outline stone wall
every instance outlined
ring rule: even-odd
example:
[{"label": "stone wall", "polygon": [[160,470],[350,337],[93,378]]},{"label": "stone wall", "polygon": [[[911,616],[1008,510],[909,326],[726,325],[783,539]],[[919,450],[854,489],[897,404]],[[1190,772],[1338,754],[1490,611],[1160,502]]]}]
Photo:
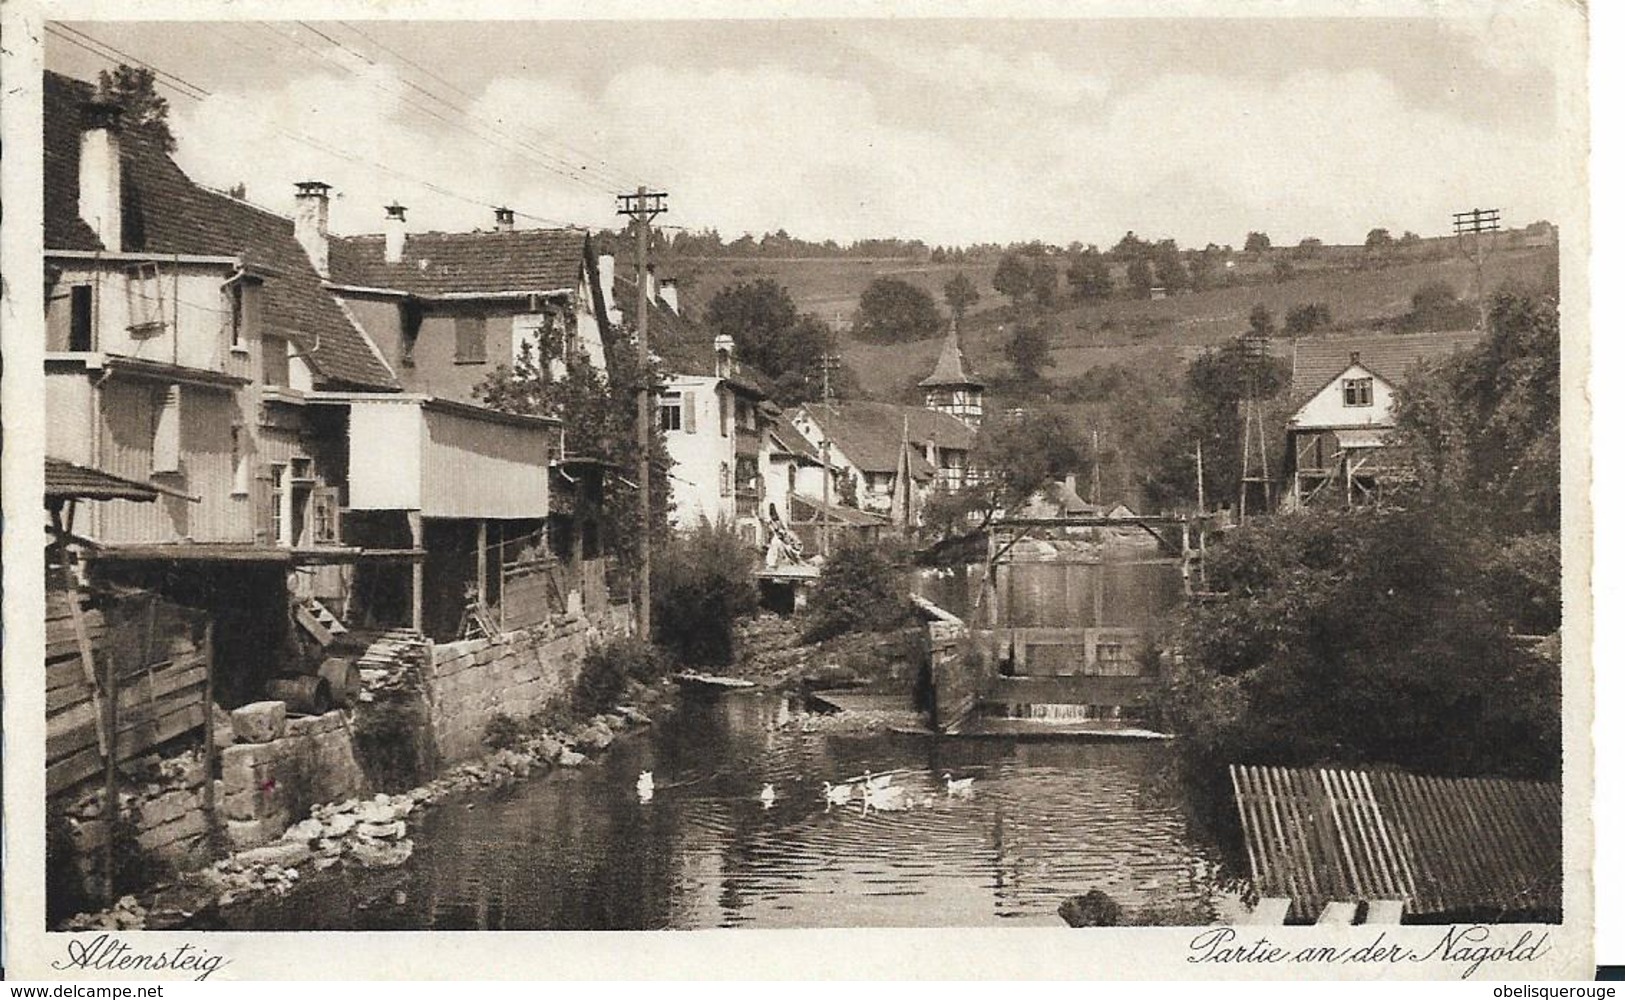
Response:
[{"label": "stone wall", "polygon": [[989,640],[986,632],[979,633],[974,637],[958,622],[932,621],[927,626],[930,638],[930,659],[933,694],[933,722],[939,731],[956,732],[975,712],[979,701],[997,677],[996,667],[982,646]]},{"label": "stone wall", "polygon": [[[204,797],[204,763],[201,749],[165,759],[154,757],[131,764],[134,776],[146,779],[139,784],[126,784],[119,795],[120,817],[132,825],[135,841],[133,848],[146,858],[178,871],[201,867],[210,860]],[[88,895],[94,897],[100,890],[109,826],[101,788],[96,788],[62,805],[63,829],[69,841],[63,846],[71,849],[71,862]]]},{"label": "stone wall", "polygon": [[292,824],[309,815],[312,805],[343,800],[361,794],[366,782],[355,755],[351,735],[343,711],[336,710],[323,715],[292,718],[265,734],[273,737],[261,742],[237,742],[220,750],[221,776],[214,793],[221,812],[227,844],[233,849],[256,846],[277,839]]},{"label": "stone wall", "polygon": [[478,756],[485,751],[482,741],[489,721],[500,714],[523,720],[570,695],[588,647],[599,637],[599,630],[584,617],[574,616],[493,639],[476,639],[433,646],[429,672],[429,710],[436,751],[442,763],[454,763]]}]

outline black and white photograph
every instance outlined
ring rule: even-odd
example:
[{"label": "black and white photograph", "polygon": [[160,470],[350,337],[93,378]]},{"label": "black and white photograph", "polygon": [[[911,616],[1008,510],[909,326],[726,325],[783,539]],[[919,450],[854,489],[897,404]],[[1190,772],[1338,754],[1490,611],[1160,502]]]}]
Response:
[{"label": "black and white photograph", "polygon": [[[1332,9],[1085,9],[1079,13],[629,15],[516,8],[506,20],[434,19],[341,2],[314,19],[248,6],[190,20],[27,13],[32,59],[8,52],[7,153],[33,159],[35,186],[9,187],[5,335],[7,825],[32,845],[9,853],[7,922],[42,943],[41,976],[309,977],[264,957],[395,931],[367,975],[406,975],[383,956],[434,953],[453,977],[459,950],[505,947],[477,931],[679,932],[826,931],[1056,932],[1035,962],[1051,970],[1142,967],[1194,974],[1256,958],[1255,940],[1394,942],[1387,974],[1304,948],[1246,975],[1559,978],[1591,966],[1591,663],[1585,17],[1566,3]],[[677,934],[658,947],[720,957],[730,938]],[[1129,942],[1121,956],[1065,950],[1091,938]],[[1022,976],[1020,937],[991,966]],[[547,955],[519,951],[531,975],[555,975]]]}]

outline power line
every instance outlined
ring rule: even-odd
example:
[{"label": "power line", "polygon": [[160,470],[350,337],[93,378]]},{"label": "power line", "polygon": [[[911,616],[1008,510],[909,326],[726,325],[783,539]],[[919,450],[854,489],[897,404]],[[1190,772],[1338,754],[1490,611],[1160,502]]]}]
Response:
[{"label": "power line", "polygon": [[[152,71],[156,82],[182,97],[201,103],[205,98],[214,96],[213,92],[87,34],[63,25],[48,23],[44,26],[47,32],[100,58],[116,64],[122,62],[139,66]],[[308,135],[271,122],[274,130],[294,141],[328,155],[359,165],[373,168],[445,197],[483,208],[491,208],[491,201],[465,195],[378,161],[356,156]],[[515,214],[531,220],[567,228],[591,229],[586,226],[525,212],[515,209]],[[58,29],[66,30],[79,38],[62,33]]]}]

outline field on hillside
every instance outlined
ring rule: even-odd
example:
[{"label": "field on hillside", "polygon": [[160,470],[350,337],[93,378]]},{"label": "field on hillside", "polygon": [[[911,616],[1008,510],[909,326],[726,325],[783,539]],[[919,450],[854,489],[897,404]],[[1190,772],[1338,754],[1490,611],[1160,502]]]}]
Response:
[{"label": "field on hillside", "polygon": [[960,270],[976,283],[983,299],[970,310],[972,314],[996,308],[1005,300],[990,288],[994,264],[930,264],[902,258],[832,259],[723,259],[697,260],[676,259],[669,267],[678,280],[685,308],[703,309],[713,294],[725,287],[766,277],[785,285],[802,312],[814,313],[833,323],[837,321],[850,322],[864,288],[877,277],[892,277],[906,280],[928,291],[941,303],[945,283]]}]

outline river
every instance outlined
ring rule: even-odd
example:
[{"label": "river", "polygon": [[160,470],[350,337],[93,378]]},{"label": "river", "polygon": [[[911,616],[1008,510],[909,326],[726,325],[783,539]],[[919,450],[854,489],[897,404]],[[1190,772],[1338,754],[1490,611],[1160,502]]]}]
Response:
[{"label": "river", "polygon": [[[311,876],[285,897],[266,896],[228,907],[219,918],[232,929],[497,930],[1058,925],[1057,907],[1066,896],[1100,888],[1121,904],[1127,918],[1164,923],[1207,923],[1231,898],[1215,889],[1219,853],[1190,834],[1186,810],[1168,778],[1169,749],[1161,744],[953,739],[840,729],[806,714],[799,699],[776,693],[749,693],[689,700],[649,730],[624,737],[598,762],[434,808],[412,833],[417,848],[407,864],[388,871],[333,870]],[[864,814],[859,804],[828,809],[821,784],[867,772],[890,773],[914,808]],[[968,798],[943,794],[943,772],[975,779]],[[656,776],[653,800],[641,803],[635,788],[645,768]],[[770,781],[778,799],[764,808],[760,790]]]}]

